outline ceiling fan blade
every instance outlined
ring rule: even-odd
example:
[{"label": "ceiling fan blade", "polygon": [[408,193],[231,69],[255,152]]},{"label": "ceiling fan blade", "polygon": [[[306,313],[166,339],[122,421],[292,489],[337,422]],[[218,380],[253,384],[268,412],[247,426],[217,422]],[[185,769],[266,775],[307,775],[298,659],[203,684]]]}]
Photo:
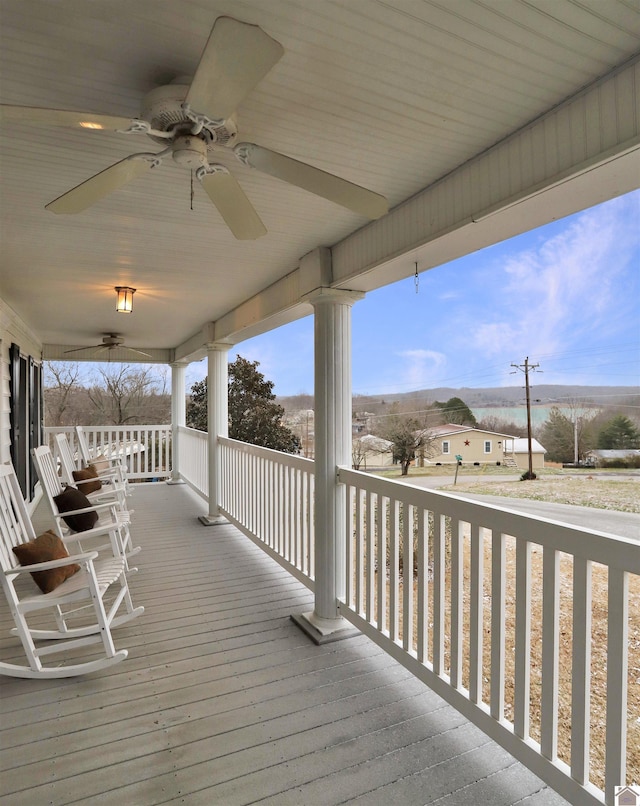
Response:
[{"label": "ceiling fan blade", "polygon": [[120,117],[83,112],[23,106],[7,105],[1,104],[0,109],[0,123],[11,123],[60,127],[75,127],[90,130],[105,130],[116,131],[128,128],[132,122],[131,118]]},{"label": "ceiling fan blade", "polygon": [[120,348],[140,355],[148,358],[152,358],[153,357],[149,354],[143,351],[139,350],[135,348],[128,347],[122,344]]},{"label": "ceiling fan blade", "polygon": [[77,348],[76,348],[69,350],[64,351],[64,354],[68,354],[75,353],[87,350],[92,350],[97,349],[102,347],[102,345],[93,345],[85,347]]},{"label": "ceiling fan blade", "polygon": [[377,219],[388,212],[388,203],[385,197],[348,181],[307,164],[257,145],[250,143],[240,143],[233,149],[237,157],[244,163],[258,170],[334,202],[371,219]]},{"label": "ceiling fan blade", "polygon": [[196,175],[210,199],[217,209],[234,236],[239,240],[254,240],[266,234],[267,230],[258,215],[255,209],[234,177],[222,166],[215,165],[198,171]]},{"label": "ceiling fan blade", "polygon": [[284,52],[283,47],[257,26],[241,22],[233,18],[224,16],[215,21],[185,101],[193,112],[204,114],[215,120],[227,120],[248,94],[280,59]]},{"label": "ceiling fan blade", "polygon": [[117,190],[148,171],[155,164],[147,159],[137,159],[133,157],[128,157],[92,177],[46,205],[45,209],[58,214],[73,214],[81,212],[109,194]]}]

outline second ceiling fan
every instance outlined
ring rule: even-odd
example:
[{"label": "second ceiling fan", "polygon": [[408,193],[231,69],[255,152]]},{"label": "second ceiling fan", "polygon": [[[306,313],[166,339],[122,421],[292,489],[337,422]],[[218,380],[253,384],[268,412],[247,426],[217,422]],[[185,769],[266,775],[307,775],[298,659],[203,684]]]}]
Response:
[{"label": "second ceiling fan", "polygon": [[215,21],[193,78],[179,77],[170,84],[153,90],[143,99],[140,118],[136,119],[74,111],[0,104],[0,117],[7,122],[143,133],[166,148],[160,151],[134,153],[83,182],[46,205],[46,209],[61,214],[80,213],[104,197],[160,165],[163,157],[171,155],[175,163],[193,172],[234,236],[239,240],[260,238],[267,231],[258,214],[237,181],[224,165],[209,161],[208,153],[218,147],[230,148],[242,163],[372,219],[378,218],[387,212],[388,204],[383,196],[305,163],[253,143],[236,143],[238,133],[234,113],[244,99],[282,57],[284,48],[257,26],[223,16]]}]

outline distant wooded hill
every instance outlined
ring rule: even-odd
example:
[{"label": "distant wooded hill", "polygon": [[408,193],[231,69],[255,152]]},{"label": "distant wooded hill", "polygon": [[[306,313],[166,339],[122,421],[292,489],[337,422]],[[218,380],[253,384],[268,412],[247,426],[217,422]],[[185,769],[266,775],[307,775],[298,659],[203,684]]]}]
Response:
[{"label": "distant wooded hill", "polygon": [[[354,395],[353,402],[354,411],[375,411],[382,405],[388,405],[397,402],[405,409],[407,405],[418,408],[437,402],[444,402],[457,396],[471,408],[501,407],[524,405],[525,401],[524,382],[522,386],[483,388],[452,388],[446,387],[403,393],[372,395]],[[640,406],[640,386],[600,386],[558,385],[531,383],[531,403],[551,405],[568,406],[573,404],[588,405],[601,405]],[[278,397],[276,401],[288,411],[313,408],[313,398],[310,394],[286,397]]]}]

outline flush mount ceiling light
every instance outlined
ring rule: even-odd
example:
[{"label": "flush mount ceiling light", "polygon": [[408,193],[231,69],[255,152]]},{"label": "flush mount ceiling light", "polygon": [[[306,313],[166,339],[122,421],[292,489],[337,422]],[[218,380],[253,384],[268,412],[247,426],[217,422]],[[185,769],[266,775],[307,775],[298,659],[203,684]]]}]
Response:
[{"label": "flush mount ceiling light", "polygon": [[135,288],[119,286],[115,288],[117,295],[116,311],[123,313],[131,313],[133,309],[133,295],[136,290]]}]

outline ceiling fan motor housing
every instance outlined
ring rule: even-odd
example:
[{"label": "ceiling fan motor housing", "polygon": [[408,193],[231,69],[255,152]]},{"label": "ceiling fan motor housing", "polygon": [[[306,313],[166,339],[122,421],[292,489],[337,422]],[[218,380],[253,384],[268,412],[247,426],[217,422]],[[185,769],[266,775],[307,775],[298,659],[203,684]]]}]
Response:
[{"label": "ceiling fan motor housing", "polygon": [[119,336],[115,334],[108,334],[103,336],[102,341],[104,345],[110,348],[118,347],[122,345],[124,341],[123,337]]},{"label": "ceiling fan motor housing", "polygon": [[[175,131],[181,134],[188,134],[194,127],[194,121],[187,116],[182,106],[189,91],[191,81],[191,77],[182,76],[175,79],[171,84],[158,87],[150,91],[144,98],[141,105],[141,118],[150,123],[152,128],[162,131]],[[222,125],[212,127],[205,125],[201,134],[208,146],[218,145],[231,146],[237,137],[237,127],[234,117],[230,116]],[[166,139],[148,135],[156,142],[166,146]],[[192,110],[196,113],[202,113],[202,110]]]}]

